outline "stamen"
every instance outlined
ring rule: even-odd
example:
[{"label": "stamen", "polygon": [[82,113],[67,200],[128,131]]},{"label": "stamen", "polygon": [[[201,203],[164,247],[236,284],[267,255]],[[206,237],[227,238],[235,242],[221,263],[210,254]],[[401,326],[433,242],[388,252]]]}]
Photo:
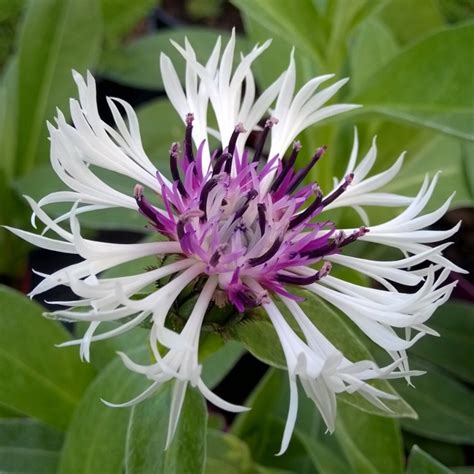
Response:
[{"label": "stamen", "polygon": [[304,277],[300,276],[296,276],[283,274],[277,274],[276,276],[277,280],[283,283],[299,285],[305,286],[314,283],[327,275],[330,271],[332,267],[329,262],[325,262],[321,269],[313,275]]},{"label": "stamen", "polygon": [[211,178],[210,180],[206,182],[201,191],[200,196],[199,209],[203,212],[203,216],[201,216],[201,221],[205,221],[207,216],[206,215],[207,200],[209,195],[209,192],[217,185],[218,181],[216,178]]},{"label": "stamen", "polygon": [[258,203],[257,205],[258,217],[258,221],[261,234],[262,236],[265,232],[266,226],[266,207],[264,203]]},{"label": "stamen", "polygon": [[322,196],[321,192],[318,187],[316,193],[316,197],[314,201],[302,212],[296,216],[292,219],[290,221],[288,228],[290,230],[297,226],[313,215],[317,209],[321,207],[322,200]]},{"label": "stamen", "polygon": [[270,192],[275,192],[282,183],[285,177],[288,173],[293,167],[295,163],[298,154],[302,147],[301,143],[298,141],[294,141],[292,152],[288,160],[284,165],[280,173],[273,183],[270,189]]},{"label": "stamen", "polygon": [[238,219],[241,218],[248,208],[249,206],[250,201],[256,198],[258,194],[258,192],[254,189],[247,193],[246,199],[243,205],[235,212],[234,217],[232,222],[234,222]]},{"label": "stamen", "polygon": [[178,167],[178,160],[180,148],[178,143],[174,142],[169,150],[170,162],[170,169],[173,180],[177,183],[178,190],[183,197],[188,197],[188,194],[181,180]]},{"label": "stamen", "polygon": [[192,143],[192,135],[194,116],[192,113],[188,113],[185,120],[186,122],[186,128],[184,146],[185,150],[185,156],[190,164],[194,159]]},{"label": "stamen", "polygon": [[323,155],[328,147],[324,146],[317,149],[311,160],[308,165],[301,170],[297,172],[294,178],[289,187],[288,193],[292,193],[304,179],[317,162]]},{"label": "stamen", "polygon": [[267,137],[271,128],[278,123],[278,119],[274,117],[271,117],[266,121],[263,132],[261,134],[260,139],[255,150],[254,156],[252,162],[259,162]]},{"label": "stamen", "polygon": [[244,133],[246,131],[241,123],[236,125],[236,126],[231,136],[227,150],[222,156],[226,155],[225,162],[224,170],[227,174],[231,174],[232,167],[233,157],[237,140],[240,133]]},{"label": "stamen", "polygon": [[341,247],[345,246],[353,242],[362,236],[369,232],[369,228],[368,228],[364,226],[353,232],[350,236],[343,238],[337,246]]},{"label": "stamen", "polygon": [[249,259],[248,262],[251,266],[256,266],[261,264],[267,261],[273,257],[276,254],[280,247],[282,243],[282,239],[278,238],[268,250],[263,254],[261,256]]},{"label": "stamen", "polygon": [[216,160],[216,161],[213,167],[213,176],[220,173],[223,166],[226,161],[232,158],[230,154],[227,152],[223,152]]},{"label": "stamen", "polygon": [[332,193],[322,201],[322,206],[326,206],[331,203],[341,195],[347,188],[351,183],[353,179],[354,175],[353,172],[345,177],[344,182]]}]

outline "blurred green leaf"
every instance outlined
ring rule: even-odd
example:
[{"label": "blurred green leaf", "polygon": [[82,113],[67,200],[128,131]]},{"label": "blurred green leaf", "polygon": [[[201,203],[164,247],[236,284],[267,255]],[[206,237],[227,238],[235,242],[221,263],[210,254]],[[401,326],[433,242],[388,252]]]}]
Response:
[{"label": "blurred green leaf", "polygon": [[140,126],[142,141],[145,151],[157,168],[166,176],[170,177],[169,166],[169,148],[173,142],[179,142],[183,141],[185,128],[183,120],[178,114],[167,99],[158,99],[148,103],[137,110],[137,114]]},{"label": "blurred green leaf", "polygon": [[[239,414],[232,425],[231,432],[246,442],[250,448],[253,458],[258,462],[264,465],[286,469],[303,474],[314,474],[314,469],[312,460],[308,458],[306,448],[295,434],[293,437],[288,449],[282,456],[274,457],[279,452],[289,405],[289,394],[287,373],[279,370],[270,369],[262,379],[246,402],[246,406],[252,407],[250,411]],[[321,425],[320,418],[313,403],[300,391],[299,402],[299,412],[297,427],[313,439],[317,438]]]},{"label": "blurred green leaf", "polygon": [[318,473],[327,474],[352,473],[351,467],[343,455],[333,450],[328,446],[327,439],[316,440],[313,435],[312,437],[298,431],[297,434],[298,437],[306,448],[307,454],[312,461]]},{"label": "blurred green leaf", "polygon": [[[133,373],[123,365],[122,360],[116,359],[101,372],[90,386],[78,406],[68,430],[62,451],[58,474],[122,474],[125,451],[125,441],[131,408],[112,408],[105,405],[102,400],[117,403],[126,402],[142,392],[151,383],[142,375]],[[141,362],[146,362],[148,355],[146,348],[141,348],[133,351],[128,354],[132,359]]]},{"label": "blurred green leaf", "polygon": [[286,371],[286,363],[284,355],[276,333],[271,323],[261,319],[252,318],[236,325],[233,329],[233,336],[238,341],[251,353],[258,359],[267,364]]},{"label": "blurred green leaf", "polygon": [[[180,44],[184,44],[184,37],[188,38],[196,53],[197,59],[205,62],[211,53],[218,36],[222,34],[224,42],[229,37],[228,33],[212,30],[207,28],[191,27],[186,28],[166,29],[140,38],[123,47],[110,51],[105,52],[101,62],[100,69],[101,75],[123,84],[134,87],[153,90],[164,90],[163,83],[159,66],[160,62],[160,56],[162,52],[169,56],[173,63],[180,78],[184,79],[185,61],[169,40],[174,40]],[[236,47],[237,52],[245,50],[245,41],[238,39]]]},{"label": "blurred green leaf", "polygon": [[268,31],[270,38],[282,38],[285,42],[289,42],[298,49],[300,54],[306,55],[319,65],[323,64],[322,63],[323,56],[322,52],[325,41],[326,30],[327,26],[310,0],[299,0],[297,8],[290,2],[283,0],[273,0],[271,3],[263,0],[233,0],[233,2],[246,16],[255,21]]},{"label": "blurred green leaf", "polygon": [[201,361],[203,365],[202,378],[205,384],[211,389],[218,385],[235,365],[242,356],[245,351],[241,344],[235,341],[224,341],[222,347],[216,350]]},{"label": "blurred green leaf", "polygon": [[406,452],[410,452],[413,446],[417,446],[443,464],[447,466],[459,466],[465,464],[466,458],[462,446],[454,444],[429,439],[407,432],[403,432],[403,439]]},{"label": "blurred green leaf", "polygon": [[159,391],[152,397],[133,407],[128,429],[126,444],[126,474],[147,474],[151,473],[178,474],[189,472],[202,472],[205,464],[206,450],[206,439],[207,411],[204,399],[198,391],[190,387],[187,388],[185,398],[176,432],[170,447],[165,452],[165,447],[168,428],[167,421],[170,415],[173,383],[168,383],[161,387]]},{"label": "blurred green leaf", "polygon": [[406,474],[448,474],[452,472],[451,470],[444,466],[429,455],[416,446],[414,446],[412,450],[408,459],[408,464]]},{"label": "blurred green leaf", "polygon": [[2,309],[0,316],[0,383],[0,403],[6,407],[38,419],[60,429],[65,429],[85,389],[92,379],[94,374],[92,369],[81,362],[75,348],[56,348],[55,345],[70,339],[69,333],[58,323],[42,317],[43,308],[36,303],[30,301],[23,295],[5,287],[0,287],[0,305]]},{"label": "blurred green leaf", "polygon": [[[372,356],[357,335],[344,320],[344,316],[313,294],[304,290],[297,293],[306,299],[301,304],[302,308],[313,323],[349,360],[357,361],[362,360],[371,360]],[[286,364],[277,334],[270,323],[263,316],[257,317],[254,315],[244,322],[237,325],[233,328],[233,336],[242,343],[246,349],[259,359],[268,364],[278,368],[286,369]],[[343,393],[338,396],[338,399],[369,413],[386,416],[390,415],[371,404],[360,395]],[[386,403],[392,410],[391,416],[405,417],[416,417],[416,412],[402,399],[396,400],[387,400]],[[386,380],[378,380],[373,382],[376,387],[389,393],[397,394]],[[286,311],[282,306],[281,310],[285,315]],[[291,325],[292,318],[288,317]]]},{"label": "blurred green leaf", "polygon": [[381,21],[370,20],[363,23],[358,30],[350,53],[351,77],[350,86],[353,91],[359,90],[375,72],[387,63],[399,50],[397,43],[389,29]]},{"label": "blurred green leaf", "polygon": [[27,474],[55,474],[59,457],[59,452],[61,448],[63,437],[62,433],[42,424],[29,419],[12,419],[8,420],[0,420],[0,472],[3,474],[16,473]]},{"label": "blurred green leaf", "polygon": [[240,439],[230,434],[214,430],[209,430],[207,434],[207,456],[204,474],[257,474],[257,469],[252,459],[248,446]]},{"label": "blurred green leaf", "polygon": [[397,420],[367,414],[350,406],[341,404],[338,408],[338,415],[335,434],[346,454],[347,459],[356,473],[378,474],[382,472],[386,474],[395,474],[403,472],[403,455],[400,429]]},{"label": "blurred green leaf", "polygon": [[394,385],[399,392],[414,408],[419,416],[419,420],[401,420],[402,427],[406,430],[431,439],[453,443],[474,444],[474,433],[472,429],[474,422],[474,395],[470,390],[451,378],[437,371],[433,366],[412,357],[412,366],[418,369],[425,370],[428,373],[413,380],[415,387],[409,387],[402,381],[393,381]]},{"label": "blurred green leaf", "polygon": [[439,2],[436,0],[417,0],[416,8],[412,0],[388,0],[383,6],[380,12],[379,16],[391,30],[401,44],[408,44],[421,37],[425,36],[429,33],[443,26],[444,21],[439,8]]},{"label": "blurred green leaf", "polygon": [[472,341],[474,334],[474,308],[471,304],[460,301],[451,301],[440,307],[429,321],[429,325],[440,333],[441,337],[437,338],[425,337],[410,349],[410,352],[440,367],[454,375],[469,383],[474,383],[474,361],[472,357],[466,357],[472,349]]},{"label": "blurred green leaf", "polygon": [[470,196],[474,196],[474,144],[470,142],[463,141],[461,144],[462,172],[466,179],[466,185]]},{"label": "blurred green leaf", "polygon": [[82,72],[86,69],[92,67],[98,55],[101,39],[101,30],[102,26],[99,3],[93,0],[37,0],[29,3],[20,34],[18,52],[18,141],[16,169],[21,174],[31,170],[37,161],[45,161],[49,155],[45,121],[52,118],[56,107],[63,107],[67,105],[67,99],[72,96],[75,86],[70,73],[73,68]]},{"label": "blurred green leaf", "polygon": [[472,60],[471,45],[474,41],[474,29],[472,24],[442,30],[434,34],[403,51],[378,71],[366,84],[363,90],[352,96],[349,100],[366,105],[360,113],[376,112],[394,119],[408,122],[420,126],[431,128],[462,138],[474,140],[474,134],[472,129],[474,104],[474,90],[471,86],[471,71],[466,65]]},{"label": "blurred green leaf", "polygon": [[136,26],[139,21],[146,17],[152,10],[152,9],[158,5],[158,0],[136,0],[132,1],[126,0],[101,0],[102,15],[104,23],[104,36],[106,41],[110,46],[114,46]]}]

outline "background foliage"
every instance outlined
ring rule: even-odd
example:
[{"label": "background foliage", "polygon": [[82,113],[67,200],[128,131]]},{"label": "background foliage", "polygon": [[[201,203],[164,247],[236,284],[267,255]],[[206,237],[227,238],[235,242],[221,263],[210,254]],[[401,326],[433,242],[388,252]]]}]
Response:
[{"label": "background foliage", "polygon": [[[313,177],[325,188],[344,170],[356,123],[364,151],[375,133],[379,138],[379,170],[390,165],[402,150],[408,149],[406,166],[389,191],[413,194],[426,173],[444,170],[432,207],[438,206],[456,189],[453,217],[474,204],[474,89],[473,85],[474,3],[468,0],[234,0],[231,4],[219,0],[164,2],[160,7],[155,0],[0,0],[0,222],[28,228],[29,212],[20,197],[24,193],[36,198],[62,187],[48,164],[48,145],[45,122],[52,119],[57,106],[66,111],[68,98],[76,94],[69,70],[92,71],[107,85],[127,94],[137,107],[145,149],[157,166],[166,169],[168,144],[182,137],[181,122],[164,97],[158,64],[160,50],[181,64],[168,39],[189,38],[201,60],[209,53],[218,33],[228,37],[231,24],[239,27],[238,48],[248,50],[253,44],[273,37],[272,48],[256,63],[257,82],[262,89],[287,66],[290,50],[295,47],[300,84],[317,74],[329,73],[352,78],[336,100],[361,103],[366,107],[315,126],[300,136],[306,151],[327,143],[330,156],[319,164]],[[244,322],[204,338],[201,350],[205,379],[212,388],[220,384],[246,351],[272,367],[248,396],[252,410],[231,420],[207,409],[200,394],[189,389],[177,435],[170,449],[163,455],[169,408],[169,386],[163,386],[158,395],[133,409],[109,409],[99,400],[126,401],[144,388],[145,381],[129,373],[115,357],[115,350],[128,350],[137,358],[148,359],[144,328],[116,340],[98,343],[92,352],[92,365],[81,364],[76,350],[53,347],[73,336],[60,323],[41,318],[44,308],[5,286],[0,293],[0,472],[58,474],[215,473],[420,473],[473,472],[474,416],[472,337],[474,333],[474,314],[468,302],[452,301],[436,312],[431,325],[443,335],[440,339],[423,339],[409,352],[414,366],[429,372],[416,380],[416,390],[401,382],[380,384],[385,389],[399,392],[401,400],[392,404],[393,417],[384,417],[356,396],[340,398],[336,433],[329,437],[312,403],[302,396],[296,433],[287,453],[277,458],[288,402],[285,366],[273,328],[259,312]],[[308,315],[338,347],[357,358],[381,358],[369,341],[337,311],[310,295],[305,295]],[[10,284],[27,288],[29,248],[0,229],[0,272]],[[84,216],[81,225],[91,233],[107,230],[143,232],[143,222],[138,215],[109,212],[98,217]],[[108,176],[119,188],[129,192],[134,184]],[[355,216],[339,211],[335,218],[350,225]],[[369,208],[370,219],[375,222],[383,216]],[[52,215],[61,215],[62,208],[51,208]],[[366,255],[371,249],[362,246],[360,253]],[[233,379],[234,388],[246,382]]]}]

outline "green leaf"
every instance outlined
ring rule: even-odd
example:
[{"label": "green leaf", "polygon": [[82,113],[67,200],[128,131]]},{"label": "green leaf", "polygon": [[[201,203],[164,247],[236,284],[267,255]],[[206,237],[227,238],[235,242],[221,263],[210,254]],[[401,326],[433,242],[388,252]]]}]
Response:
[{"label": "green leaf", "polygon": [[147,154],[158,169],[166,176],[170,177],[169,164],[169,149],[172,143],[177,141],[179,142],[183,141],[185,128],[182,119],[175,110],[167,99],[157,99],[146,104],[137,110],[137,114],[139,122],[143,146]]},{"label": "green leaf", "polygon": [[465,381],[469,383],[474,383],[474,362],[473,358],[465,356],[472,350],[472,339],[474,335],[474,309],[472,305],[461,301],[451,301],[440,307],[429,321],[429,325],[440,333],[441,338],[424,338],[411,348],[410,352],[438,366]]},{"label": "green leaf", "polygon": [[284,355],[277,335],[271,323],[264,320],[251,318],[239,324],[233,328],[233,337],[238,341],[252,354],[258,359],[269,365],[283,370],[287,367]]},{"label": "green leaf", "polygon": [[350,56],[351,70],[351,77],[350,86],[353,91],[360,90],[367,81],[374,73],[388,62],[398,52],[399,48],[391,32],[381,21],[370,20],[363,23],[358,30],[352,49]]},{"label": "green leaf", "polygon": [[235,341],[224,341],[223,346],[202,360],[203,367],[202,378],[205,384],[211,389],[217,386],[234,366],[243,355],[245,351],[241,344]]},{"label": "green leaf", "polygon": [[[105,53],[101,61],[100,74],[122,84],[134,87],[153,90],[164,90],[159,64],[161,51],[169,56],[173,63],[180,78],[184,79],[185,61],[176,49],[170,44],[171,39],[182,45],[186,36],[195,50],[199,61],[206,62],[212,51],[218,36],[222,34],[224,43],[228,37],[228,33],[197,27],[187,27],[161,31],[140,38],[123,47]],[[239,39],[236,46],[236,52],[245,50],[245,43]],[[158,124],[154,123],[155,129]]]},{"label": "green leaf", "polygon": [[[269,33],[269,37],[281,38],[287,42],[291,38],[291,44],[297,48],[299,54],[306,55],[319,65],[322,64],[323,55],[322,53],[325,42],[326,30],[327,25],[323,22],[321,17],[311,1],[307,0],[300,0],[296,9],[291,2],[283,0],[274,0],[270,2],[262,0],[255,1],[251,0],[233,0],[233,2],[243,13],[256,22]],[[314,27],[318,24],[318,28]]]},{"label": "green leaf", "polygon": [[170,414],[173,383],[167,383],[154,396],[133,408],[127,435],[126,448],[126,474],[146,474],[151,473],[178,474],[188,472],[202,472],[205,464],[206,441],[207,411],[204,399],[200,393],[191,387],[187,388],[178,426],[170,447],[165,452],[165,446],[168,429],[168,419]]},{"label": "green leaf", "polygon": [[29,419],[0,420],[0,472],[3,474],[11,473],[52,474],[56,473],[56,470],[63,438],[62,433],[42,424]]},{"label": "green leaf", "polygon": [[414,5],[412,0],[391,0],[384,4],[379,16],[390,29],[396,37],[399,42],[403,44],[412,42],[418,38],[425,36],[429,33],[443,26],[444,21],[439,8],[440,1],[432,0],[417,0],[416,8],[413,8]]},{"label": "green leaf", "polygon": [[60,429],[65,429],[85,389],[92,379],[94,374],[91,368],[85,364],[81,363],[76,348],[56,348],[55,345],[71,338],[61,324],[45,319],[42,315],[43,308],[19,293],[4,287],[0,287],[0,305],[3,309],[0,315],[0,380],[0,403],[6,407],[38,419]]},{"label": "green leaf", "polygon": [[435,129],[462,138],[474,140],[474,135],[471,125],[473,120],[474,90],[470,85],[471,72],[466,66],[471,60],[471,45],[474,41],[474,27],[469,24],[440,31],[404,50],[376,73],[362,91],[351,97],[351,101],[364,104],[365,108],[361,109],[361,113],[376,112],[396,120],[408,122],[419,126]]},{"label": "green leaf", "polygon": [[[105,400],[115,403],[123,403],[133,398],[144,390],[151,383],[142,375],[132,373],[124,366],[121,360],[116,359],[101,372],[90,386],[81,401],[75,413],[66,436],[59,467],[58,474],[122,474],[122,470],[125,452],[125,443],[128,424],[131,408],[112,408],[105,405],[101,400]],[[147,361],[148,355],[146,348],[139,348],[128,354],[132,359],[142,363]]]},{"label": "green leaf", "polygon": [[327,438],[320,437],[318,441],[313,437],[297,431],[297,436],[301,441],[305,447],[308,455],[318,472],[326,474],[335,474],[352,472],[351,467],[342,453],[340,453],[331,448]]},{"label": "green leaf", "polygon": [[[250,448],[254,460],[264,465],[286,469],[303,474],[309,474],[314,472],[313,462],[308,458],[306,447],[295,433],[287,450],[282,456],[274,457],[279,452],[289,405],[289,394],[287,373],[279,370],[270,369],[255,389],[247,401],[246,406],[252,407],[250,411],[238,415],[231,428],[231,432],[246,442]],[[300,390],[299,397],[299,414],[296,429],[315,440],[320,433],[321,425],[320,417],[314,404]]]},{"label": "green leaf", "polygon": [[249,448],[244,442],[235,436],[215,430],[208,430],[207,437],[207,456],[204,474],[217,474],[221,473],[230,474],[256,474],[256,468],[252,459]]},{"label": "green leaf", "polygon": [[144,18],[153,8],[157,6],[157,0],[136,0],[132,2],[128,0],[101,0],[102,15],[104,23],[104,32],[105,40],[111,45],[115,45],[136,26],[138,22]]},{"label": "green leaf", "polygon": [[406,430],[431,439],[455,443],[474,444],[474,434],[472,428],[474,421],[474,396],[471,391],[451,378],[439,372],[433,367],[412,357],[412,366],[418,369],[426,370],[428,373],[413,380],[415,387],[410,387],[401,381],[394,381],[394,385],[401,394],[414,408],[419,416],[419,420],[402,420],[402,427]]},{"label": "green leaf", "polygon": [[367,414],[350,406],[341,404],[338,408],[338,415],[335,434],[341,445],[354,471],[375,474],[382,472],[386,474],[395,474],[403,472],[403,455],[400,428],[396,420]]},{"label": "green leaf", "polygon": [[[338,311],[310,292],[304,290],[297,293],[306,298],[301,304],[302,308],[313,323],[349,360],[357,361],[362,360],[373,360],[372,356],[364,344],[346,322],[344,316]],[[233,328],[233,336],[243,344],[246,349],[259,359],[268,364],[278,368],[286,369],[286,362],[276,333],[272,325],[259,314],[252,314],[250,318]],[[416,417],[416,413],[403,399],[387,400],[386,404],[393,410],[390,415],[371,404],[360,395],[343,393],[338,398],[343,401],[369,413],[385,416],[406,417]],[[388,382],[384,380],[378,380],[372,383],[380,389],[390,393],[397,394]],[[287,313],[286,309],[282,307],[283,314]],[[291,325],[292,319],[287,317]]]},{"label": "green leaf", "polygon": [[45,121],[51,119],[56,107],[63,107],[67,105],[67,99],[72,96],[75,88],[71,75],[71,69],[83,71],[92,66],[98,54],[101,38],[101,21],[99,3],[94,0],[38,0],[29,2],[20,35],[18,53],[18,130],[17,173],[29,172],[37,161],[48,159],[48,145]]},{"label": "green leaf", "polygon": [[414,446],[412,450],[408,459],[408,464],[406,474],[450,474],[452,471],[444,466],[429,455],[416,446]]},{"label": "green leaf", "polygon": [[474,196],[474,144],[469,142],[461,142],[462,170],[466,179],[466,183],[468,191],[470,196]]},{"label": "green leaf", "polygon": [[403,434],[403,439],[406,452],[410,452],[414,445],[416,445],[431,456],[446,466],[459,466],[464,465],[466,461],[466,457],[462,446],[454,444],[432,440],[405,431]]}]

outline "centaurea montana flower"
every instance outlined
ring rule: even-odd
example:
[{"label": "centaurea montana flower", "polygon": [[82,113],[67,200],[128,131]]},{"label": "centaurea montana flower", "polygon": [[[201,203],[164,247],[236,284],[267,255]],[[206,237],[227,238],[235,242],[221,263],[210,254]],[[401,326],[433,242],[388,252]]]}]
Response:
[{"label": "centaurea montana flower", "polygon": [[[450,200],[433,212],[422,214],[439,178],[426,179],[414,198],[379,191],[401,170],[403,154],[390,169],[368,178],[377,154],[375,140],[366,155],[359,161],[357,133],[345,176],[326,194],[316,185],[303,183],[326,149],[321,146],[303,168],[296,165],[301,146],[295,139],[306,128],[323,119],[356,107],[348,104],[324,105],[346,82],[345,78],[318,92],[318,88],[333,75],[315,77],[295,93],[295,66],[292,53],[288,69],[257,98],[251,64],[269,46],[269,41],[243,56],[233,72],[235,39],[233,34],[222,53],[219,38],[207,63],[201,65],[187,39],[184,47],[173,44],[186,61],[185,90],[181,85],[170,59],[162,53],[160,65],[167,96],[183,121],[184,143],[170,145],[171,182],[154,166],[142,148],[137,117],[130,105],[119,99],[107,99],[116,127],[106,124],[98,114],[94,77],[73,74],[79,90],[79,100],[70,100],[71,125],[59,111],[55,126],[49,124],[52,167],[70,190],[49,194],[37,203],[27,197],[35,216],[59,237],[55,239],[16,229],[9,229],[30,243],[55,251],[80,255],[84,260],[46,276],[31,293],[32,297],[59,285],[69,286],[80,300],[57,303],[68,307],[53,314],[74,321],[91,321],[83,339],[71,342],[81,346],[81,356],[88,361],[90,343],[119,335],[147,321],[151,322],[150,345],[155,361],[143,366],[120,354],[126,366],[153,381],[147,390],[124,405],[132,405],[152,395],[165,381],[174,380],[167,444],[175,432],[187,385],[196,386],[209,401],[225,410],[238,411],[247,409],[226,402],[210,391],[202,380],[198,353],[200,330],[210,305],[231,305],[240,313],[259,306],[267,313],[280,340],[287,363],[290,386],[290,407],[280,452],[287,448],[297,415],[297,380],[318,408],[330,432],[334,430],[337,392],[357,392],[380,408],[389,410],[382,400],[394,397],[369,384],[370,379],[408,377],[417,373],[409,370],[405,351],[426,334],[437,334],[424,324],[450,294],[455,283],[445,284],[449,271],[463,272],[441,254],[450,243],[431,245],[451,237],[460,225],[445,231],[423,230],[438,220],[448,209]],[[349,360],[319,331],[301,309],[295,287],[303,287],[341,310],[375,343],[392,356],[393,364],[379,368],[374,362]],[[98,242],[81,237],[78,215],[109,208],[136,209],[165,240],[132,244]],[[199,280],[203,285],[194,307],[180,334],[166,326],[169,310],[184,288]],[[116,277],[101,277],[101,272],[142,257],[152,255],[173,256],[172,262],[139,274]],[[344,255],[345,248],[361,240],[402,250],[403,259],[379,261]],[[331,276],[331,265],[348,267],[374,279],[386,289],[368,288]],[[324,215],[326,211],[342,207],[353,207],[362,219],[360,228],[341,229]],[[125,176],[137,183],[129,196],[111,187],[93,171],[99,167]],[[364,206],[406,207],[395,219],[370,227]],[[71,202],[71,210],[53,221],[43,209],[44,205]],[[168,277],[165,283],[141,299],[133,298],[142,290]],[[262,131],[253,152],[246,146],[252,130]],[[103,321],[121,322],[115,329],[95,334]],[[295,332],[282,312],[282,304],[302,331]],[[217,130],[209,128],[207,121],[209,104],[216,118]],[[399,292],[393,284],[419,287],[412,293]],[[217,137],[221,145],[214,151],[210,148],[209,135]],[[429,263],[415,272],[409,268],[422,263]],[[69,230],[60,223],[70,220]],[[405,329],[404,338],[396,329]]]}]

